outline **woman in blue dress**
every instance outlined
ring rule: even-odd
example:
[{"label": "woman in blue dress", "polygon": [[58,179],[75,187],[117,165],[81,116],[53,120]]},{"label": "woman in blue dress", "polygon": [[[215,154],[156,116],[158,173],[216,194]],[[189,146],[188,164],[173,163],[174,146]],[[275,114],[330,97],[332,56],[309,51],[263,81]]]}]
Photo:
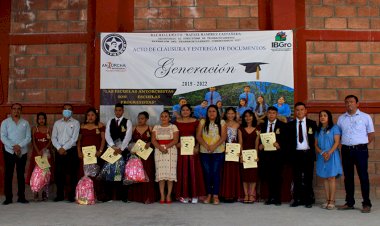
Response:
[{"label": "woman in blue dress", "polygon": [[242,117],[243,117],[243,113],[247,110],[254,110],[252,109],[251,108],[247,106],[247,102],[246,99],[243,98],[239,100],[239,105],[236,110],[238,114],[238,118],[240,122]]},{"label": "woman in blue dress", "polygon": [[324,179],[324,183],[326,198],[326,203],[322,204],[321,208],[325,208],[330,210],[335,208],[335,200],[336,182],[336,178],[342,175],[342,169],[339,151],[338,146],[340,142],[340,137],[341,133],[337,125],[334,125],[331,112],[327,110],[322,110],[319,114],[319,124],[318,129],[315,135],[315,146],[317,154],[316,171],[317,175]]}]

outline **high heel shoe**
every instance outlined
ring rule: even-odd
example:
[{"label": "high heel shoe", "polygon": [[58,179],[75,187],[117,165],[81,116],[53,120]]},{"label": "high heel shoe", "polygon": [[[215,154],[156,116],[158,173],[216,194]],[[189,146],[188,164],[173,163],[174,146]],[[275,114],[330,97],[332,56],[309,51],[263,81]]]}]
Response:
[{"label": "high heel shoe", "polygon": [[330,200],[326,208],[326,209],[331,210],[335,209],[335,200]]},{"label": "high heel shoe", "polygon": [[204,204],[209,204],[211,201],[211,195],[208,195],[206,199],[204,200],[203,201]]}]

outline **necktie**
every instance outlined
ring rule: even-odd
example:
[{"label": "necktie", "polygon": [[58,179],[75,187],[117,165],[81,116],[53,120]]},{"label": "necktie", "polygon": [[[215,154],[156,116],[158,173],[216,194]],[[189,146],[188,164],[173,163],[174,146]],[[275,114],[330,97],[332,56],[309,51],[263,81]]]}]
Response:
[{"label": "necktie", "polygon": [[213,91],[211,91],[211,93],[210,100],[212,106],[213,103]]},{"label": "necktie", "polygon": [[299,121],[298,136],[299,143],[302,143],[304,139],[303,137],[302,122],[303,121]]},{"label": "necktie", "polygon": [[117,119],[116,122],[117,128],[119,125],[119,119]]},{"label": "necktie", "polygon": [[270,125],[269,132],[273,132],[272,125],[273,127],[273,123],[270,123]]},{"label": "necktie", "polygon": [[247,105],[248,103],[248,93],[246,93],[246,99],[245,97],[246,100]]}]

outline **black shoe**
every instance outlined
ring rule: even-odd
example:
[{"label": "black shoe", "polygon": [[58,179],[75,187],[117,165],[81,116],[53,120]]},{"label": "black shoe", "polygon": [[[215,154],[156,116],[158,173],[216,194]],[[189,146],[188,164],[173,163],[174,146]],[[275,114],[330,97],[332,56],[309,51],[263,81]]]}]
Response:
[{"label": "black shoe", "polygon": [[55,202],[59,202],[64,200],[65,199],[61,197],[56,197],[53,201]]},{"label": "black shoe", "polygon": [[6,199],[7,200],[3,201],[2,205],[8,205],[12,203],[12,200]]},{"label": "black shoe", "polygon": [[281,201],[275,200],[274,199],[273,204],[276,206],[281,206]]},{"label": "black shoe", "polygon": [[308,203],[309,204],[305,204],[305,208],[312,208],[312,204]]},{"label": "black shoe", "polygon": [[130,203],[131,202],[127,199],[122,199],[122,202],[126,203]]},{"label": "black shoe", "polygon": [[17,202],[20,203],[27,204],[30,202],[24,198],[20,198],[22,199],[18,199]]},{"label": "black shoe", "polygon": [[290,205],[290,207],[296,207],[302,204],[301,203],[300,201],[293,201]]},{"label": "black shoe", "polygon": [[76,201],[75,198],[70,198],[69,197],[68,202],[72,203]]},{"label": "black shoe", "polygon": [[338,210],[350,210],[354,209],[354,206],[352,205],[348,205],[347,203],[341,206],[338,206]]},{"label": "black shoe", "polygon": [[263,205],[269,205],[274,204],[274,200],[273,199],[269,199],[263,203],[265,204]]},{"label": "black shoe", "polygon": [[362,210],[360,211],[363,213],[370,213],[371,211],[371,207],[369,206],[363,206]]}]

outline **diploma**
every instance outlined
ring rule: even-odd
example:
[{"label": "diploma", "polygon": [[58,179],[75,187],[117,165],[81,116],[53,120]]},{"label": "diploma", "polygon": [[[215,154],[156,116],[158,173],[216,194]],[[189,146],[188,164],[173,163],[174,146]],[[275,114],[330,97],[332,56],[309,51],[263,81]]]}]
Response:
[{"label": "diploma", "polygon": [[35,161],[40,168],[42,169],[46,169],[50,167],[50,165],[46,156],[36,156],[35,159]]},{"label": "diploma", "polygon": [[226,143],[225,161],[228,161],[239,162],[240,146],[240,144],[236,143]]},{"label": "diploma", "polygon": [[111,164],[115,163],[118,160],[122,157],[120,154],[114,155],[114,151],[116,151],[110,147],[104,152],[104,154],[100,157]]},{"label": "diploma", "polygon": [[250,149],[252,150],[243,150],[242,153],[243,161],[243,165],[244,169],[251,168],[257,168],[257,160],[256,162],[257,156],[257,151],[254,149]]},{"label": "diploma", "polygon": [[183,136],[180,138],[181,146],[181,155],[193,155],[194,153],[195,140],[193,136]]},{"label": "diploma", "polygon": [[261,133],[260,135],[261,141],[264,147],[264,151],[275,151],[277,150],[274,144],[276,141],[276,136],[274,132],[269,132],[271,133]]},{"label": "diploma", "polygon": [[140,139],[135,143],[135,144],[132,149],[132,152],[134,152],[140,157],[145,160],[147,160],[151,153],[152,153],[153,149],[149,147],[148,149],[145,149],[146,143]]},{"label": "diploma", "polygon": [[96,152],[96,146],[92,145],[93,146],[88,146],[82,147],[83,159],[83,163],[84,165],[95,164],[97,163]]}]

